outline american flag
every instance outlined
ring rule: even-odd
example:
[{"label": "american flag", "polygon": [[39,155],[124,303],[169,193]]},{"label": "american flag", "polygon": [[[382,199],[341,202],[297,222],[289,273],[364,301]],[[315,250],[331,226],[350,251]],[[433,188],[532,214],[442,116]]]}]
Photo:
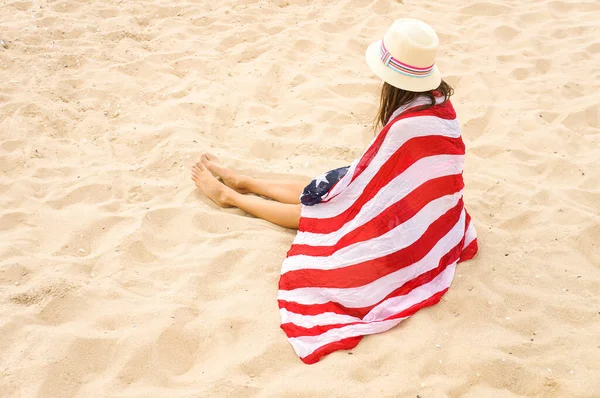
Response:
[{"label": "american flag", "polygon": [[303,206],[298,233],[283,263],[279,285],[278,300],[283,329],[298,356],[308,365],[317,362],[324,356],[339,349],[352,349],[366,335],[387,331],[422,308],[436,304],[447,291],[453,279],[457,263],[472,258],[477,251],[476,232],[463,203],[463,170],[465,151],[456,114],[451,103],[440,98],[432,108],[420,109],[427,100],[419,99],[397,110],[360,158],[351,165],[345,174],[315,206]]}]

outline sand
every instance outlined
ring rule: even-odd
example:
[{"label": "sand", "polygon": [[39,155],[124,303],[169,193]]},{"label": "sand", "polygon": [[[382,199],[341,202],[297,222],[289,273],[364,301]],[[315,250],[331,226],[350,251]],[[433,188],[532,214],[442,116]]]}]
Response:
[{"label": "sand", "polygon": [[[460,1],[310,0],[192,2],[112,0],[98,1],[7,1],[0,8],[0,97],[0,397],[600,397],[600,49],[600,3],[596,1]],[[479,232],[480,252],[475,260],[460,265],[453,286],[439,305],[426,309],[390,332],[365,338],[352,352],[338,352],[309,367],[298,359],[280,329],[276,298],[280,265],[295,234],[236,210],[221,210],[196,192],[187,170],[204,150],[218,155],[228,165],[257,176],[310,177],[351,162],[370,141],[379,83],[364,63],[365,46],[382,36],[395,17],[421,18],[435,27],[441,39],[438,67],[456,89],[455,102],[468,148],[465,198]]]}]

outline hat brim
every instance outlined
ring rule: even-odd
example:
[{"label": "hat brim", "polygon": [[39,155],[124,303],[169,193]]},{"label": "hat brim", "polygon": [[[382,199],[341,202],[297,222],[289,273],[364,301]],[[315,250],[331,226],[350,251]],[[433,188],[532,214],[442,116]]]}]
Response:
[{"label": "hat brim", "polygon": [[381,60],[380,56],[381,40],[373,43],[367,48],[366,55],[367,66],[381,79],[394,87],[413,92],[423,92],[435,89],[441,84],[441,76],[438,67],[434,66],[432,74],[426,77],[413,77],[407,76],[388,67]]}]

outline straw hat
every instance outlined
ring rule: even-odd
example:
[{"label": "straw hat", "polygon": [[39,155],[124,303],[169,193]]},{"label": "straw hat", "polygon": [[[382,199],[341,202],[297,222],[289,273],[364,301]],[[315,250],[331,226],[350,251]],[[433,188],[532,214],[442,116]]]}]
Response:
[{"label": "straw hat", "polygon": [[419,20],[406,18],[396,20],[389,29],[382,40],[372,43],[366,51],[367,64],[376,75],[391,85],[404,90],[415,92],[422,92],[432,90],[438,87],[441,82],[440,72],[435,64],[435,59],[439,43],[438,36],[431,26]]}]

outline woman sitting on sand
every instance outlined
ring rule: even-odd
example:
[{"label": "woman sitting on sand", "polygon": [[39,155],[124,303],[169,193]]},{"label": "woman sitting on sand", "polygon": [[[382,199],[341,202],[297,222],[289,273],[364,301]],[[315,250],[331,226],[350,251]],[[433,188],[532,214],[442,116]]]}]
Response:
[{"label": "woman sitting on sand", "polygon": [[[382,127],[365,152],[348,167],[331,171],[307,184],[284,180],[265,180],[242,175],[225,167],[212,155],[204,154],[192,170],[192,178],[200,191],[222,207],[237,207],[255,216],[287,228],[298,228],[298,233],[282,267],[278,297],[283,329],[296,352],[305,363],[314,363],[332,351],[355,347],[363,336],[388,330],[423,307],[437,303],[450,286],[457,263],[472,258],[477,250],[475,231],[463,203],[462,191],[464,186],[462,176],[465,150],[455,112],[449,99],[454,91],[440,76],[435,60],[439,40],[434,30],[423,22],[412,19],[401,19],[394,22],[382,40],[372,44],[366,51],[367,64],[383,82],[377,121]],[[274,199],[269,200],[248,193]],[[223,185],[214,176],[221,178]]]}]

